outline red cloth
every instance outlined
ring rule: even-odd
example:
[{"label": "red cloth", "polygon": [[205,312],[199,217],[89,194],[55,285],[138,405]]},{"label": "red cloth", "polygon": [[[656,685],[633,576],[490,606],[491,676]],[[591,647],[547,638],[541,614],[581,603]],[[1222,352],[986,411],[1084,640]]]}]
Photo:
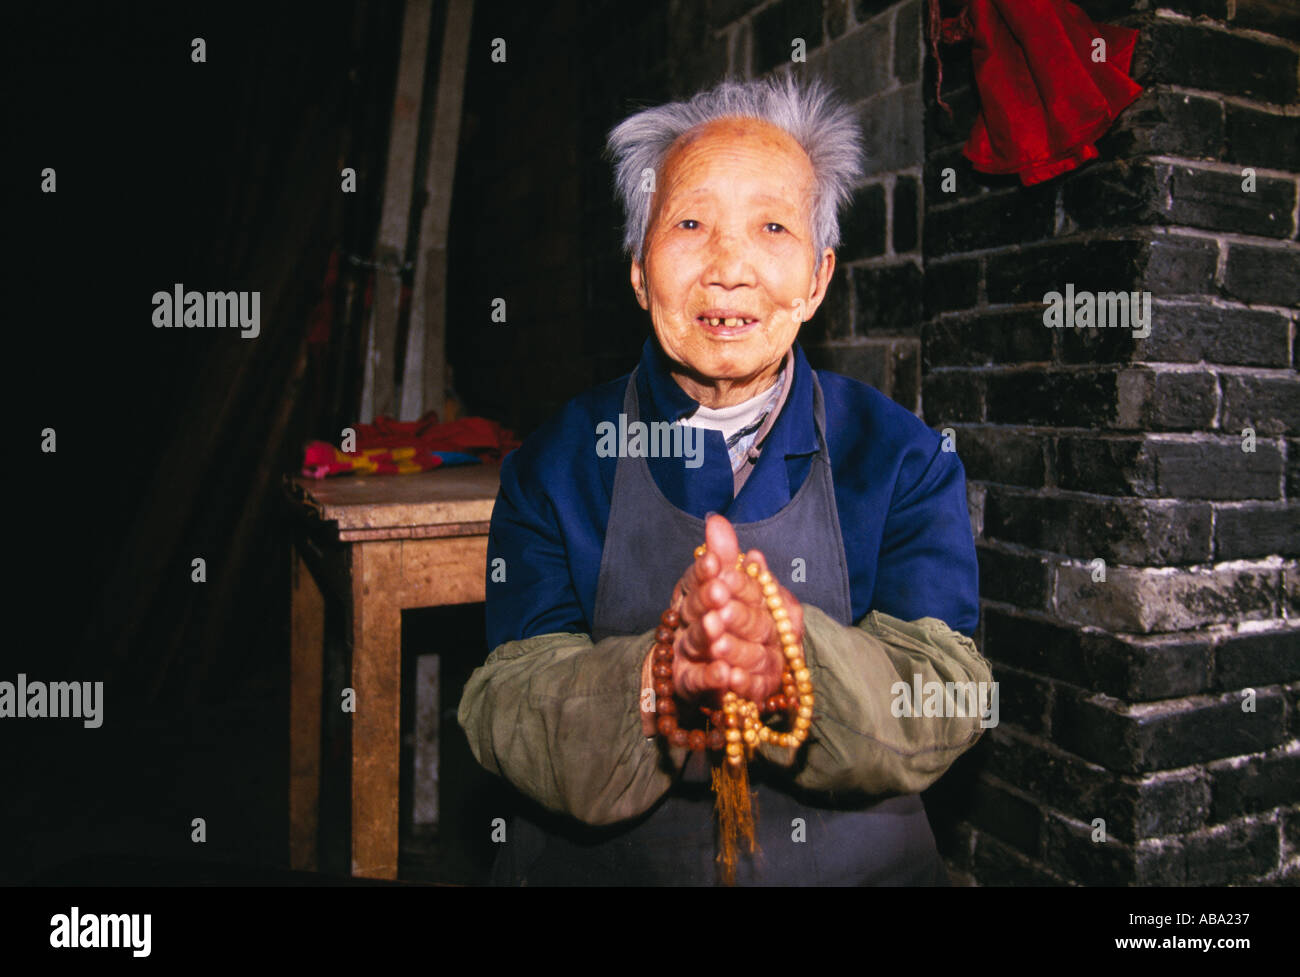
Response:
[{"label": "red cloth", "polygon": [[[1065,0],[970,0],[960,15],[943,22],[941,40],[948,42],[968,36],[973,42],[972,60],[982,108],[962,152],[979,171],[998,174],[1018,173],[1024,185],[1042,182],[1098,156],[1094,141],[1108,129],[1118,114],[1143,91],[1128,75],[1138,32],[1134,29],[1094,23],[1078,6]],[[1105,61],[1093,61],[1095,38],[1105,41]]]}]

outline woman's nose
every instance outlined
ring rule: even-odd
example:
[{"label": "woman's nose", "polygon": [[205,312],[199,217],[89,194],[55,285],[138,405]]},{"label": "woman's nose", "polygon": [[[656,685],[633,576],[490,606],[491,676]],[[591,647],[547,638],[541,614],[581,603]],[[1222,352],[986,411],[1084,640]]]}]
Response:
[{"label": "woman's nose", "polygon": [[725,230],[717,230],[710,238],[707,263],[705,270],[706,284],[714,284],[729,288],[746,284],[753,284],[753,269],[748,251],[743,240],[733,232]]}]

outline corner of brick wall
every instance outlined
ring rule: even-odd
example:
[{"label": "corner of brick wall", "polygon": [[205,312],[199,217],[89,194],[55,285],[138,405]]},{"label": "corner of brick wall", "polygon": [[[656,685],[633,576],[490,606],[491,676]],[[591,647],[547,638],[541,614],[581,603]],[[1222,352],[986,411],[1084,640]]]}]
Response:
[{"label": "corner of brick wall", "polygon": [[[966,473],[981,570],[982,623],[978,639],[1001,687],[1001,722],[932,789],[946,815],[935,828],[956,873],[984,884],[1201,884],[1300,881],[1300,384],[1296,370],[1300,266],[1297,225],[1300,124],[1297,78],[1300,8],[1254,0],[1162,0],[1159,10],[1134,12],[1134,2],[1084,1],[1090,16],[1141,29],[1133,75],[1146,89],[1099,144],[1101,159],[1038,187],[976,173],[959,152],[978,107],[967,46],[942,49],[948,118],[933,103],[933,65],[927,57],[923,190],[923,416],[933,428],[951,427]],[[1153,301],[1150,336],[1136,339],[1131,329],[1051,329],[1044,325],[1044,295],[1067,285],[1090,291],[1150,291]]]}]

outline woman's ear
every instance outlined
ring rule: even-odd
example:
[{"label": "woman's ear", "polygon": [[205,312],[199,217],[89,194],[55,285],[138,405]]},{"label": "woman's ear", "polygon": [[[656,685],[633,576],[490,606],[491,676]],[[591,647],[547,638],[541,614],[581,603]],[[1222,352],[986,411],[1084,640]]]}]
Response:
[{"label": "woman's ear", "polygon": [[833,249],[827,248],[823,250],[821,262],[814,277],[812,290],[803,312],[802,319],[806,321],[811,318],[824,299],[835,268],[835,255]]},{"label": "woman's ear", "polygon": [[640,262],[633,260],[631,267],[631,273],[630,278],[633,289],[639,303],[642,308],[648,311],[648,301],[643,274],[643,270]]}]

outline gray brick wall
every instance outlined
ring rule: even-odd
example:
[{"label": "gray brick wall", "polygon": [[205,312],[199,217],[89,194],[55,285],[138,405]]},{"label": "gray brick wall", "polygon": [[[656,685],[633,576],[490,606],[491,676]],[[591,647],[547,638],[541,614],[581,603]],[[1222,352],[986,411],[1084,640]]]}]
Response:
[{"label": "gray brick wall", "polygon": [[[1297,225],[1300,118],[1297,113],[1300,13],[1287,4],[1224,0],[1148,3],[1101,0],[1081,4],[1092,16],[1141,29],[1133,75],[1147,89],[1100,142],[1101,159],[1037,188],[975,173],[959,152],[977,108],[967,46],[943,49],[947,118],[926,90],[922,350],[924,419],[933,427],[952,427],[966,471],[981,570],[981,644],[1002,684],[1002,721],[936,788],[939,833],[954,869],[988,884],[1292,882],[1300,880],[1300,725],[1299,494],[1300,382],[1295,371],[1300,265]],[[1046,329],[1044,295],[1070,283],[1078,290],[1152,292],[1151,334],[1138,339],[1130,329]],[[942,174],[950,166],[957,176],[955,192],[942,193]],[[1254,452],[1242,450],[1246,428],[1254,431]],[[1106,841],[1094,840],[1097,818],[1105,821]],[[1246,167],[1254,169],[1254,190],[1243,190]]]}]

